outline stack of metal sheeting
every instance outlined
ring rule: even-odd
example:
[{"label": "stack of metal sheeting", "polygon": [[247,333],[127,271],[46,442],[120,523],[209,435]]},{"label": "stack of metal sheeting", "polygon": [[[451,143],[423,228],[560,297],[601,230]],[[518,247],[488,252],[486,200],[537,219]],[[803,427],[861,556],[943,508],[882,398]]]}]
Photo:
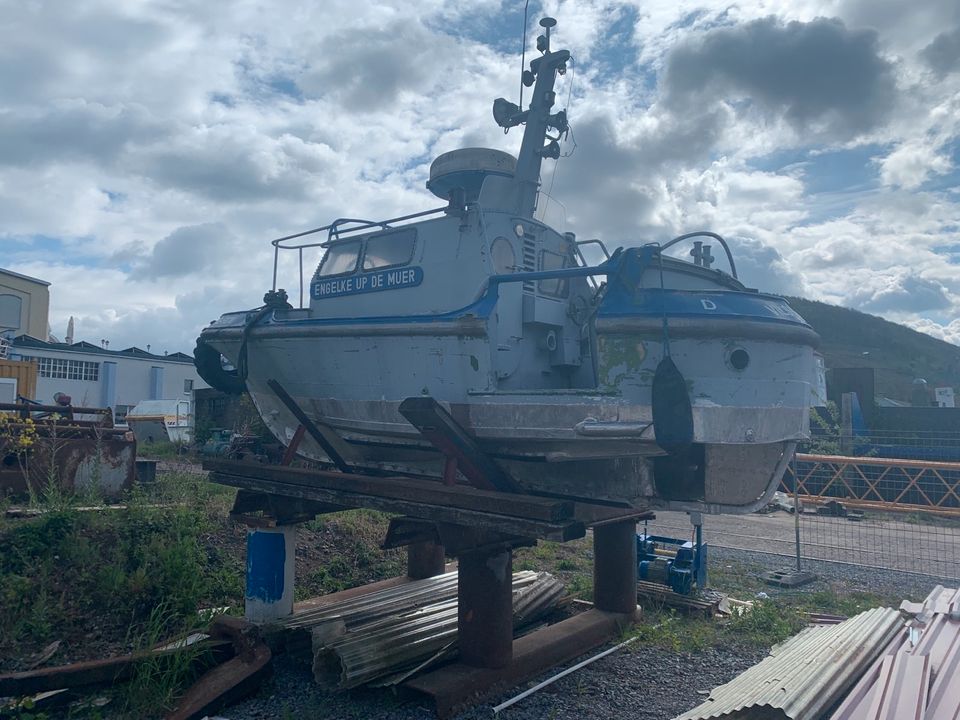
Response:
[{"label": "stack of metal sheeting", "polygon": [[893,639],[832,716],[831,720],[938,720],[960,718],[960,591],[937,586],[922,604],[905,601],[901,606],[901,611],[914,617],[910,625]]},{"label": "stack of metal sheeting", "polygon": [[[313,628],[327,622],[340,621],[350,630],[384,617],[401,613],[429,604],[457,598],[457,570],[437,576],[406,583],[321,607],[296,612],[281,622],[287,629]],[[532,575],[536,573],[515,573],[515,581],[518,575]]]},{"label": "stack of metal sheeting", "polygon": [[[339,619],[344,621],[345,631],[341,633],[323,631],[314,633],[314,675],[319,683],[329,687],[351,688],[416,667],[455,650],[458,618],[456,591],[456,573],[452,573],[454,580],[453,597],[443,600],[434,595],[430,604],[402,609],[403,601],[394,594],[388,601],[393,610],[385,613],[373,607],[366,606],[362,616],[368,618],[376,615],[376,619],[358,622],[357,617],[327,615],[324,624]],[[563,593],[563,584],[549,573],[538,573],[526,571],[513,574],[514,628],[519,627],[534,621],[556,605]],[[419,597],[419,589],[413,587],[411,593]],[[411,588],[424,580],[402,586]],[[325,614],[337,607],[324,608]]]},{"label": "stack of metal sheeting", "polygon": [[810,627],[771,651],[771,655],[727,684],[714,689],[706,702],[675,720],[706,720],[710,718],[788,718],[792,720],[817,720],[842,696],[880,654],[890,641],[902,631],[904,624],[898,611],[890,608],[875,608],[835,625]]}]

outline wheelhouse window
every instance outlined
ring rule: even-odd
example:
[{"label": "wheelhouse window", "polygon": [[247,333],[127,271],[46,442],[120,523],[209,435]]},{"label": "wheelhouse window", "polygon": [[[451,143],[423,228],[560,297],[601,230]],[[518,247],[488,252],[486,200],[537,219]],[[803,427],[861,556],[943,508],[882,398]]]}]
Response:
[{"label": "wheelhouse window", "polygon": [[[539,292],[544,295],[555,297],[567,297],[568,293],[568,280],[560,278],[548,279],[540,280],[538,286]],[[540,271],[546,271],[560,270],[568,267],[567,256],[551,251],[545,250],[541,252],[540,261]]]},{"label": "wheelhouse window", "polygon": [[335,244],[329,247],[321,263],[318,273],[318,277],[327,277],[351,273],[356,270],[360,254],[361,242],[357,240]]},{"label": "wheelhouse window", "polygon": [[368,237],[364,255],[363,270],[368,271],[400,266],[409,264],[413,257],[416,238],[416,228],[406,228]]}]

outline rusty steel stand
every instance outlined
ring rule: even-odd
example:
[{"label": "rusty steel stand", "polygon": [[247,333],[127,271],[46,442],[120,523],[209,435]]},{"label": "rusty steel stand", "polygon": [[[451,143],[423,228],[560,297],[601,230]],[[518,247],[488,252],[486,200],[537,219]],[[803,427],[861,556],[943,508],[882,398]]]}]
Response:
[{"label": "rusty steel stand", "polygon": [[445,555],[443,545],[428,541],[418,541],[407,546],[407,577],[417,580],[436,576],[445,573]]},{"label": "rusty steel stand", "polygon": [[[653,517],[651,513],[623,507],[519,493],[516,483],[435,400],[429,397],[406,399],[400,411],[444,457],[443,482],[332,471],[245,465],[226,461],[204,461],[212,481],[241,488],[233,512],[264,510],[291,523],[314,515],[360,506],[393,513],[383,548],[407,547],[407,577],[390,584],[435,576],[445,571],[444,554],[458,558],[458,661],[405,681],[405,690],[427,696],[441,717],[497,688],[510,687],[610,640],[637,617],[636,521]],[[594,530],[594,609],[513,639],[512,549],[536,544],[537,540],[566,541],[584,537],[589,526]],[[306,433],[315,436],[310,424],[298,416]],[[456,483],[461,474],[471,485]],[[283,388],[273,388],[283,401]]]},{"label": "rusty steel stand", "polygon": [[594,527],[594,606],[599,610],[618,613],[635,613],[637,606],[637,557],[636,520],[627,520],[607,523]]},{"label": "rusty steel stand", "polygon": [[459,556],[458,587],[458,636],[461,662],[471,666],[485,668],[500,668],[509,665],[512,659],[513,629],[512,596],[512,552],[509,547],[469,550]]}]

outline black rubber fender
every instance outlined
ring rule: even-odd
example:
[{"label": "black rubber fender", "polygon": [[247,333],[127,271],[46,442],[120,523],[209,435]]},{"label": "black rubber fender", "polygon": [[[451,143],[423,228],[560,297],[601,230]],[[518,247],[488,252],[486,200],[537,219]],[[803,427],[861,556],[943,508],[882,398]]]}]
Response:
[{"label": "black rubber fender", "polygon": [[225,393],[234,395],[241,394],[246,390],[245,382],[237,370],[229,371],[223,368],[221,360],[221,354],[202,339],[198,337],[194,353],[194,363],[198,373],[203,380],[212,387]]}]

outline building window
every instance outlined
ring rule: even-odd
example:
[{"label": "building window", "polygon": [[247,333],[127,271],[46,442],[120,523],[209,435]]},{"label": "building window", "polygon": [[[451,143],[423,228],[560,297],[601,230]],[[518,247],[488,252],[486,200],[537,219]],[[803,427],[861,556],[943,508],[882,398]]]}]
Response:
[{"label": "building window", "polygon": [[133,406],[119,404],[115,406],[114,415],[114,423],[120,425],[126,425],[127,423],[126,418],[128,413],[132,408]]},{"label": "building window", "polygon": [[90,381],[99,381],[99,363],[86,361],[80,361],[70,360],[68,366],[68,379]]},{"label": "building window", "polygon": [[95,362],[43,357],[37,358],[39,376],[46,378],[94,381],[99,381],[99,363]]},{"label": "building window", "polygon": [[184,393],[187,394],[191,393],[193,391],[194,381],[193,379],[184,379]]},{"label": "building window", "polygon": [[50,378],[67,379],[67,369],[68,361],[56,358],[40,357],[38,360],[39,377]]},{"label": "building window", "polygon": [[9,329],[20,329],[21,325],[22,300],[20,297],[8,294],[2,294],[0,297],[0,328]]}]

